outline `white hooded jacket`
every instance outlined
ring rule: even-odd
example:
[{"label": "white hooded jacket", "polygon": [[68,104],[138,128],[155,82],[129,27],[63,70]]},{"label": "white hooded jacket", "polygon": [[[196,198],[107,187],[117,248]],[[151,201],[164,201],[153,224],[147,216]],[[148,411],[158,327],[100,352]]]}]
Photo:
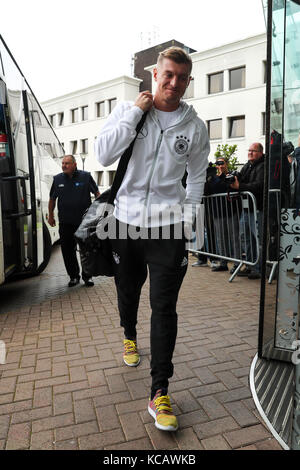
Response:
[{"label": "white hooded jacket", "polygon": [[[195,206],[200,203],[203,193],[210,148],[207,130],[203,122],[197,115],[193,108],[181,100],[180,105],[181,111],[180,116],[174,124],[162,131],[154,106],[149,111],[144,125],[135,142],[127,170],[115,201],[115,217],[122,222],[141,227],[155,227],[181,221],[184,206],[192,207],[195,214]],[[104,166],[109,166],[119,159],[135,137],[136,133],[135,129],[143,114],[142,110],[132,102],[121,102],[112,111],[95,142],[95,152],[97,160]],[[188,173],[186,189],[182,186],[182,180],[186,169]]]}]

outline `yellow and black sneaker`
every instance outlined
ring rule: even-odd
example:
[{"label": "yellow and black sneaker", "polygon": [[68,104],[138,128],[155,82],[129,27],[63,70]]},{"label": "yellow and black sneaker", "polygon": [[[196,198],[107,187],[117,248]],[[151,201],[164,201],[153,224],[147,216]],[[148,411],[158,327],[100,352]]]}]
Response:
[{"label": "yellow and black sneaker", "polygon": [[137,344],[135,340],[123,339],[124,347],[123,359],[126,365],[133,367],[137,366],[140,362],[140,356],[137,349]]},{"label": "yellow and black sneaker", "polygon": [[178,424],[176,416],[173,414],[172,409],[170,402],[170,397],[167,395],[162,395],[162,390],[158,390],[152,400],[149,398],[148,410],[150,414],[155,420],[155,426],[159,429],[165,431],[176,431],[178,428]]}]

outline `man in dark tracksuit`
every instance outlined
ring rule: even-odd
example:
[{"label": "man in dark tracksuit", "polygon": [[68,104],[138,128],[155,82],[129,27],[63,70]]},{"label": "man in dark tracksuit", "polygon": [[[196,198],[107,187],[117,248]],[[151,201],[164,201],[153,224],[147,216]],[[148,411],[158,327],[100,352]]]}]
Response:
[{"label": "man in dark tracksuit", "polygon": [[[259,143],[254,143],[249,146],[248,155],[248,161],[242,168],[231,187],[232,188],[239,191],[247,191],[252,193],[256,197],[258,231],[256,232],[256,228],[254,222],[254,214],[250,207],[244,210],[240,220],[240,228],[241,244],[244,245],[244,250],[246,254],[246,260],[250,261],[257,257],[256,246],[255,233],[258,233],[258,237],[261,245],[262,229],[263,188],[264,186],[264,161],[263,146]],[[255,279],[260,278],[260,260],[253,267],[252,269],[248,268],[238,274],[240,276],[248,276],[249,279]]]},{"label": "man in dark tracksuit", "polygon": [[[63,172],[55,176],[53,182],[50,192],[48,222],[51,226],[55,226],[54,211],[57,198],[58,200],[59,234],[60,234],[61,248],[65,266],[68,274],[70,276],[69,287],[74,286],[79,283],[80,277],[80,271],[76,254],[76,242],[74,234],[81,222],[84,213],[91,203],[91,193],[98,197],[100,193],[96,184],[89,172],[78,170],[75,158],[71,155],[65,155],[62,161],[62,168]],[[82,277],[87,287],[94,285],[93,281],[82,271]]]}]

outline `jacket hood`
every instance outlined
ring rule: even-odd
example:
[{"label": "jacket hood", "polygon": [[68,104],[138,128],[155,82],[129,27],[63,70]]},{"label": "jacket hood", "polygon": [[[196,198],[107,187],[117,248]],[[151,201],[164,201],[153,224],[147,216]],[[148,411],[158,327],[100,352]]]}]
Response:
[{"label": "jacket hood", "polygon": [[[180,106],[181,110],[180,116],[176,123],[174,123],[174,125],[180,122],[180,123],[187,122],[191,120],[196,117],[197,117],[197,114],[192,105],[188,105],[185,101],[180,101],[179,108]],[[157,121],[156,113],[155,112],[155,108],[151,108],[150,112],[149,113],[152,118],[156,121]]]}]

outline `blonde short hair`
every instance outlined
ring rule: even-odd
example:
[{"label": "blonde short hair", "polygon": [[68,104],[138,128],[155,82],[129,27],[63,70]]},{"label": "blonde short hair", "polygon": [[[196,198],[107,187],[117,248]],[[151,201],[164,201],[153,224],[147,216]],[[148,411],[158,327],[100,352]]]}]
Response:
[{"label": "blonde short hair", "polygon": [[187,52],[183,49],[179,47],[173,46],[166,49],[159,54],[157,62],[158,66],[161,63],[164,58],[167,58],[173,61],[178,64],[187,64],[189,67],[189,73],[191,72],[192,68],[192,62],[191,58]]}]

